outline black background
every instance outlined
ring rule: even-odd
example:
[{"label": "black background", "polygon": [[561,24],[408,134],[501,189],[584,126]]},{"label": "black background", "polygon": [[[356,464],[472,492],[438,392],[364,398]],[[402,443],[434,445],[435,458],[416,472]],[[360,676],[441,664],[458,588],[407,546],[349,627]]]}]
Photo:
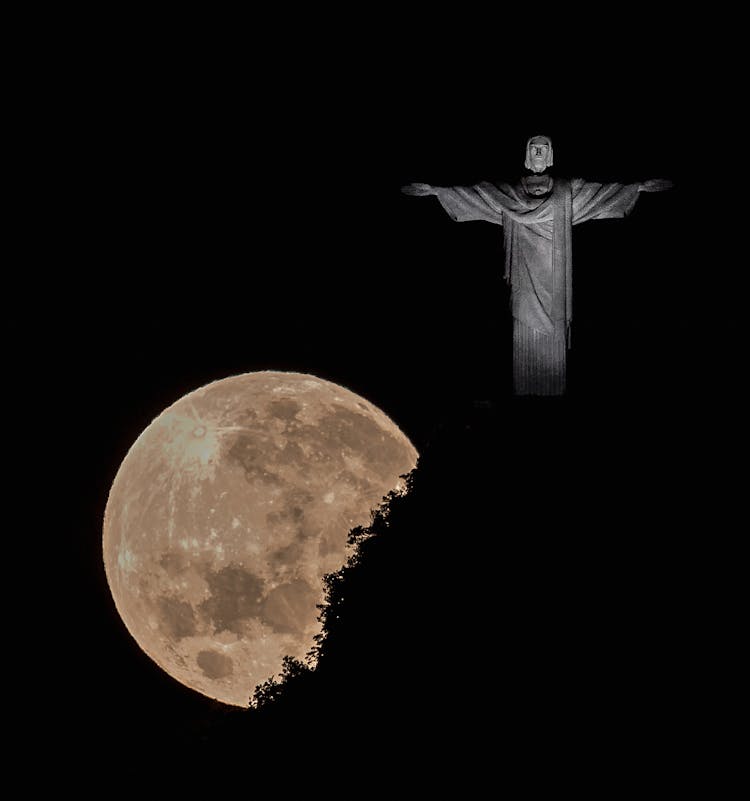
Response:
[{"label": "black background", "polygon": [[[535,630],[565,598],[565,580],[592,584],[581,606],[592,610],[639,584],[641,598],[616,623],[624,650],[658,680],[642,685],[643,716],[626,724],[602,715],[601,736],[633,726],[635,741],[658,719],[669,742],[685,717],[656,713],[669,687],[698,715],[703,709],[688,692],[697,660],[716,649],[701,613],[720,564],[726,440],[738,370],[729,346],[740,330],[707,229],[706,192],[725,138],[720,96],[706,79],[691,40],[663,21],[605,21],[597,32],[564,33],[551,22],[441,19],[440,31],[421,18],[326,20],[318,12],[291,27],[268,21],[123,21],[64,44],[37,76],[39,125],[29,125],[32,209],[42,212],[9,279],[4,322],[8,373],[21,422],[10,432],[20,463],[14,501],[27,564],[45,568],[25,570],[16,619],[32,650],[20,674],[29,679],[24,744],[56,757],[79,779],[89,756],[122,776],[153,768],[168,780],[185,772],[174,765],[195,747],[215,755],[244,750],[244,736],[223,728],[231,712],[173,682],[142,654],[117,617],[101,566],[101,523],[109,485],[133,440],[164,407],[194,388],[229,375],[261,369],[304,371],[347,386],[385,410],[414,442],[435,482],[414,495],[424,512],[439,505],[449,475],[450,522],[429,524],[444,576],[439,581],[419,570],[423,531],[404,530],[409,593],[386,606],[393,624],[372,633],[373,646],[399,673],[386,681],[391,706],[374,720],[347,725],[311,749],[337,764],[335,746],[384,730],[378,765],[408,765],[411,746],[431,736],[429,715],[406,736],[398,723],[411,698],[445,711],[443,750],[458,754],[474,710],[501,743],[522,714],[493,665],[514,663],[497,638],[497,597],[537,598],[514,611],[514,631]],[[669,193],[642,195],[630,219],[587,223],[574,229],[575,317],[567,398],[524,404],[510,397],[510,320],[502,270],[502,231],[488,224],[455,225],[432,198],[406,198],[398,188],[411,180],[448,185],[519,176],[528,135],[553,137],[556,174],[628,182],[666,176],[677,184]],[[435,600],[421,664],[400,660],[393,649],[425,597]],[[321,724],[298,711],[294,728],[267,718],[264,726],[292,763]],[[504,751],[484,739],[471,775],[491,773]],[[374,669],[346,687],[356,707],[384,675]],[[471,703],[446,671],[446,663],[472,672]],[[581,640],[594,653],[597,632],[612,623],[604,611]],[[475,560],[483,580],[449,573],[453,554],[464,569]],[[612,707],[612,685],[588,702]],[[374,561],[369,587],[389,579]],[[503,559],[513,557],[528,567],[515,573]],[[555,674],[555,654],[539,658]],[[451,627],[437,624],[451,607]],[[637,765],[641,756],[616,748]]]}]

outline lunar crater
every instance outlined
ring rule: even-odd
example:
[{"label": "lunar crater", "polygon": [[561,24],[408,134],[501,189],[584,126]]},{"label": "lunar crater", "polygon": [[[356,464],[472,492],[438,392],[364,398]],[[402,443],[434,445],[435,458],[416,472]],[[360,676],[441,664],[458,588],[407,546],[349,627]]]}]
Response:
[{"label": "lunar crater", "polygon": [[269,405],[269,411],[272,416],[281,420],[290,421],[294,420],[302,409],[301,405],[297,401],[290,399],[279,399],[272,401]]},{"label": "lunar crater", "polygon": [[194,610],[191,604],[170,596],[161,596],[157,602],[161,627],[172,639],[178,640],[195,635],[197,631],[197,623]]},{"label": "lunar crater", "polygon": [[233,671],[233,663],[230,657],[222,653],[211,650],[202,650],[197,655],[196,662],[202,671],[204,676],[211,679],[223,679],[232,675]]},{"label": "lunar crater", "polygon": [[201,613],[207,618],[215,632],[230,631],[238,634],[242,633],[242,621],[258,615],[265,582],[253,573],[237,565],[231,565],[214,572],[208,573],[205,578],[211,595],[200,604]]}]

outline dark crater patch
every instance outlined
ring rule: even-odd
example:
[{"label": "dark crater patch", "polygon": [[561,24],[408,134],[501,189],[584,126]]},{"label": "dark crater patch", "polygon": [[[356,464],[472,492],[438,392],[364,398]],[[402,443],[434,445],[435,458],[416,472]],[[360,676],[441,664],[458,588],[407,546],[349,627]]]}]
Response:
[{"label": "dark crater patch", "polygon": [[282,478],[275,473],[267,469],[269,464],[273,464],[277,459],[279,451],[269,437],[251,433],[239,435],[232,445],[227,454],[227,460],[243,469],[247,481],[251,483],[258,482],[276,486],[280,486],[285,483]]},{"label": "dark crater patch", "polygon": [[307,458],[304,451],[296,441],[288,439],[285,443],[281,452],[278,456],[278,463],[288,465],[300,465],[305,463]]},{"label": "dark crater patch", "polygon": [[262,579],[238,566],[230,565],[216,572],[209,572],[205,578],[211,593],[210,597],[200,604],[200,610],[212,624],[216,633],[230,631],[237,634],[241,633],[242,621],[259,615],[260,602],[265,584]]},{"label": "dark crater patch", "polygon": [[269,414],[274,417],[281,420],[288,421],[294,420],[301,409],[300,404],[293,400],[286,398],[282,398],[271,402],[268,407]]},{"label": "dark crater patch", "polygon": [[294,531],[297,539],[304,540],[317,535],[318,529],[307,515],[305,507],[314,501],[314,496],[306,490],[293,488],[286,491],[282,500],[284,507],[273,511],[266,514],[266,521],[271,531],[277,526],[291,527]]},{"label": "dark crater patch", "polygon": [[246,432],[237,436],[228,452],[227,457],[229,461],[240,465],[246,469],[267,464],[274,455],[277,449],[273,441],[267,434],[259,432]]},{"label": "dark crater patch", "polygon": [[232,675],[233,669],[232,659],[224,654],[210,650],[199,651],[196,661],[206,678],[217,679],[225,678]]},{"label": "dark crater patch", "polygon": [[176,551],[170,551],[163,554],[159,560],[160,565],[171,578],[173,578],[184,572],[189,566],[189,559],[184,553]]},{"label": "dark crater patch", "polygon": [[250,465],[257,465],[263,457],[264,450],[268,450],[268,443],[266,438],[246,433],[237,436],[227,454],[227,461],[237,464],[246,469]]},{"label": "dark crater patch", "polygon": [[162,596],[157,599],[157,607],[160,624],[160,629],[172,638],[178,640],[190,636],[194,636],[197,631],[197,623],[193,607],[188,603],[169,596]]},{"label": "dark crater patch", "polygon": [[315,622],[318,611],[316,605],[318,599],[316,593],[308,583],[301,579],[281,585],[271,590],[262,605],[261,620],[272,628],[276,633],[286,633],[299,634],[309,625]]},{"label": "dark crater patch", "polygon": [[276,550],[271,553],[269,557],[269,562],[275,569],[298,562],[302,556],[302,547],[299,540]]}]

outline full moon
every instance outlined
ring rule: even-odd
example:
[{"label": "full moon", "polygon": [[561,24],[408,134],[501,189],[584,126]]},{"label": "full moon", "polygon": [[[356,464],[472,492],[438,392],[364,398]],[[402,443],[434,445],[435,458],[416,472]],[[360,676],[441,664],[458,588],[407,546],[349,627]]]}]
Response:
[{"label": "full moon", "polygon": [[370,523],[371,513],[389,492],[402,488],[401,476],[415,468],[418,452],[393,421],[365,399],[340,386],[307,374],[257,371],[216,381],[189,393],[167,408],[141,433],[126,455],[111,486],[104,517],[103,550],[105,572],[118,611],[135,642],[164,670],[187,687],[228,704],[247,706],[256,686],[280,673],[284,656],[304,658],[321,629],[317,606],[324,602],[324,576],[341,568],[349,555],[347,541],[350,529]]}]

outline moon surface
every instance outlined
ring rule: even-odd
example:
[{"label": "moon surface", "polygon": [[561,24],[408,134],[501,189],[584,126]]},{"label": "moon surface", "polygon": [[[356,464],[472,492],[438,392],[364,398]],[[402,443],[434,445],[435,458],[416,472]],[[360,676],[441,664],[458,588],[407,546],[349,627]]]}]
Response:
[{"label": "moon surface", "polygon": [[416,467],[418,452],[392,420],[365,399],[336,384],[306,374],[257,371],[216,381],[182,397],[158,416],[135,441],[121,465],[111,487],[104,516],[103,549],[105,572],[118,612],[137,643],[167,673],[190,688],[228,704],[247,706],[256,686],[281,672],[283,656],[305,657],[321,630],[317,606],[324,601],[323,575],[341,569],[349,554],[347,540],[350,529],[370,523],[371,513],[389,492],[403,487],[400,477]]}]

